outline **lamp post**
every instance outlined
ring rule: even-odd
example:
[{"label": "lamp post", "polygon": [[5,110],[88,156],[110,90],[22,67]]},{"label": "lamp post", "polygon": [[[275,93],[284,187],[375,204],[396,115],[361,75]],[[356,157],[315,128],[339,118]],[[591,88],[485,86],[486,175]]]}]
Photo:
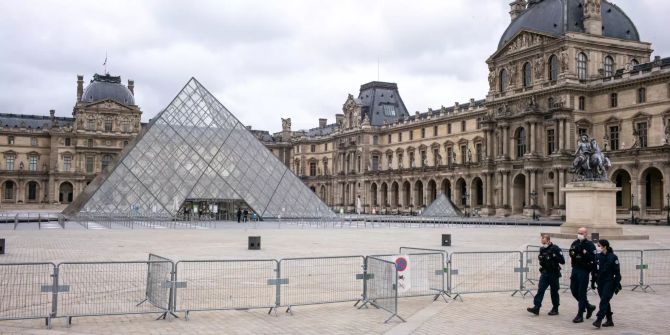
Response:
[{"label": "lamp post", "polygon": [[534,189],[530,194],[531,199],[533,202],[532,206],[533,210],[532,218],[535,222],[537,219],[536,213],[537,199],[538,195],[536,191]]},{"label": "lamp post", "polygon": [[468,205],[468,198],[469,194],[468,194],[467,190],[463,193],[462,197],[463,201],[465,204],[465,217],[469,217],[468,211],[467,210],[469,206]]}]

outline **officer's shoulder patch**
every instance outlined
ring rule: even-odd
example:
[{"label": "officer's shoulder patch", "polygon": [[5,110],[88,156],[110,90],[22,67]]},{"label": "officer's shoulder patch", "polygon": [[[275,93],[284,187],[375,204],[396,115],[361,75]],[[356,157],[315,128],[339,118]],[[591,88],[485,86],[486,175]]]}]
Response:
[{"label": "officer's shoulder patch", "polygon": [[617,260],[619,259],[615,260],[615,264],[619,265],[619,260]]}]

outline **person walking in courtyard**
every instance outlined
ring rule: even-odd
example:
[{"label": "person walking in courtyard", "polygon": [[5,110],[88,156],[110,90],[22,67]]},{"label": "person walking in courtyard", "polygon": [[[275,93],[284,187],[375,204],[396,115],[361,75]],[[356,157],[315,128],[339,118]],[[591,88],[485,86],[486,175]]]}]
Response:
[{"label": "person walking in courtyard", "polygon": [[248,209],[245,208],[243,212],[243,222],[248,222],[248,216],[249,214]]},{"label": "person walking in courtyard", "polygon": [[242,212],[241,208],[238,208],[238,210],[236,214],[237,216],[237,222],[240,223],[241,221]]},{"label": "person walking in courtyard", "polygon": [[592,283],[595,278],[595,263],[596,249],[594,244],[587,239],[588,229],[581,227],[578,231],[577,239],[572,244],[569,253],[571,259],[572,271],[570,281],[570,289],[573,296],[578,302],[578,312],[576,316],[573,320],[574,324],[584,322],[584,312],[586,312],[586,318],[589,319],[592,315],[596,307],[592,305],[588,302],[587,293],[590,274],[592,277]]},{"label": "person walking in courtyard", "polygon": [[[621,284],[621,279],[620,266],[618,258],[614,253],[612,248],[607,240],[600,240],[598,244],[598,253],[596,257],[597,271],[597,290],[600,298],[600,302],[596,320],[593,324],[596,328],[605,327],[614,327],[612,315],[613,315],[610,302],[614,295],[622,289]],[[603,319],[607,319],[605,323],[602,323]]]},{"label": "person walking in courtyard", "polygon": [[540,310],[546,289],[550,287],[550,293],[552,304],[552,308],[548,315],[553,316],[559,314],[558,308],[560,304],[559,285],[559,280],[561,276],[561,265],[565,264],[565,260],[561,248],[552,243],[549,235],[543,233],[541,240],[542,246],[538,256],[540,267],[540,277],[537,292],[534,299],[534,307],[527,308],[527,311],[535,315],[539,315]]}]

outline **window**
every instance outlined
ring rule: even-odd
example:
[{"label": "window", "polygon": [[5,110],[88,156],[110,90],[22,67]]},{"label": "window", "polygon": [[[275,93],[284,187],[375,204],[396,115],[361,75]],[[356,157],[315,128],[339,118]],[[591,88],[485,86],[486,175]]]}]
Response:
[{"label": "window", "polygon": [[585,98],[584,96],[580,96],[578,100],[578,107],[580,111],[584,111],[585,109]]},{"label": "window", "polygon": [[5,200],[13,200],[14,198],[14,183],[10,181],[6,181],[8,182],[5,182],[5,192],[4,196]]},{"label": "window", "polygon": [[387,144],[391,144],[392,142],[392,138],[391,134],[388,134],[387,137]]},{"label": "window", "polygon": [[11,154],[6,156],[6,170],[11,171],[15,170],[14,169],[15,157],[16,159],[15,155]]},{"label": "window", "polygon": [[113,121],[111,117],[110,118],[106,118],[104,122],[104,128],[105,132],[112,132],[113,122]]},{"label": "window", "polygon": [[324,151],[328,151],[328,143],[324,143]]},{"label": "window", "polygon": [[452,127],[451,123],[448,123],[447,126],[447,133],[450,134],[452,133]]},{"label": "window", "polygon": [[37,171],[38,157],[35,155],[30,155],[29,158],[29,171]]},{"label": "window", "polygon": [[640,103],[641,104],[646,102],[646,88],[639,88],[638,91],[638,103]]},{"label": "window", "polygon": [[402,142],[402,132],[399,132],[398,135],[398,142]]},{"label": "window", "polygon": [[461,164],[466,164],[467,152],[467,146],[465,145],[461,145],[460,149],[461,157]]},{"label": "window", "polygon": [[96,124],[95,119],[91,119],[93,118],[87,120],[86,129],[90,131],[95,131],[96,129]]},{"label": "window", "polygon": [[548,97],[548,107],[549,109],[553,108],[554,104],[554,98],[550,97],[549,99]]},{"label": "window", "polygon": [[416,166],[415,163],[415,156],[414,152],[410,152],[409,155],[410,164],[410,168],[414,168]]},{"label": "window", "polygon": [[35,182],[29,182],[28,185],[28,201],[36,201],[37,199],[37,192],[38,184]]},{"label": "window", "polygon": [[324,175],[327,175],[328,173],[328,163],[327,159],[323,161],[324,171],[323,170]]},{"label": "window", "polygon": [[477,118],[476,123],[476,129],[481,129],[482,125],[482,118]]},{"label": "window", "polygon": [[517,131],[516,137],[517,151],[517,158],[522,158],[524,155],[526,151],[526,136],[525,129],[520,127]]},{"label": "window", "polygon": [[639,65],[639,61],[636,59],[632,59],[631,62],[632,65],[635,66]]},{"label": "window", "polygon": [[612,93],[610,96],[610,106],[611,108],[615,108],[618,107],[618,94],[616,93]]},{"label": "window", "polygon": [[379,169],[379,156],[372,156],[372,167],[371,165],[372,171],[378,171]]},{"label": "window", "polygon": [[71,146],[71,138],[65,138],[65,146]]},{"label": "window", "polygon": [[434,126],[433,129],[433,136],[436,137],[438,136],[438,126]]},{"label": "window", "polygon": [[128,120],[127,119],[123,119],[121,127],[123,132],[130,132],[130,124]]},{"label": "window", "polygon": [[582,53],[579,53],[577,59],[577,64],[578,78],[581,80],[586,80],[588,75],[587,70],[587,66],[588,60],[586,54]]},{"label": "window", "polygon": [[619,150],[619,126],[610,126],[609,129],[609,143],[611,150]]},{"label": "window", "polygon": [[377,145],[379,144],[379,140],[377,135],[374,135],[372,138],[373,145]]},{"label": "window", "polygon": [[392,117],[396,116],[396,110],[394,105],[386,104],[384,105],[382,105],[384,113],[385,116],[389,116]]},{"label": "window", "polygon": [[427,155],[425,150],[424,150],[420,152],[421,159],[420,166],[422,167],[426,167],[427,165]]},{"label": "window", "polygon": [[313,177],[316,176],[317,172],[317,163],[315,162],[310,162],[309,167],[309,175]]},{"label": "window", "polygon": [[126,140],[124,141],[123,142],[123,147],[125,147],[130,143]]},{"label": "window", "polygon": [[610,56],[606,56],[604,60],[604,74],[606,77],[610,77],[614,75],[614,61],[612,57]]},{"label": "window", "polygon": [[101,162],[101,167],[104,172],[110,164],[110,163],[112,159],[111,155],[103,155]]},{"label": "window", "polygon": [[531,64],[528,62],[523,65],[523,87],[526,88],[532,86],[532,68]]},{"label": "window", "polygon": [[94,157],[92,156],[87,156],[85,160],[86,169],[86,173],[93,173],[94,171]]},{"label": "window", "polygon": [[88,139],[87,142],[88,147],[91,148],[92,148],[94,144],[93,139]]},{"label": "window", "polygon": [[425,138],[426,134],[426,130],[427,129],[423,128],[421,130],[421,137],[422,139]]},{"label": "window", "polygon": [[639,139],[639,144],[640,148],[646,148],[648,145],[648,137],[647,139],[648,126],[646,122],[639,122],[641,123],[637,123],[637,127]]},{"label": "window", "polygon": [[36,146],[38,145],[38,141],[36,137],[31,137],[31,146]]},{"label": "window", "polygon": [[313,143],[310,147],[310,152],[313,153],[316,151],[316,145],[313,145]]},{"label": "window", "polygon": [[8,145],[13,145],[15,144],[15,140],[14,136],[11,136],[11,135],[7,137],[8,141]]},{"label": "window", "polygon": [[554,129],[551,129],[547,130],[547,154],[549,155],[554,153],[555,149],[555,131]]},{"label": "window", "polygon": [[552,55],[549,59],[549,80],[552,81],[556,81],[558,78],[558,68],[559,64],[557,55]]},{"label": "window", "polygon": [[504,69],[502,70],[501,71],[499,77],[499,89],[502,93],[503,92],[507,90],[507,86],[509,82],[509,79],[507,71]]},{"label": "window", "polygon": [[464,132],[466,131],[466,121],[464,120],[462,121],[461,122],[461,131]]},{"label": "window", "polygon": [[454,163],[453,158],[453,151],[452,147],[448,147],[447,150],[447,159],[448,165],[452,165],[450,164]]},{"label": "window", "polygon": [[588,135],[588,129],[584,128],[578,128],[578,136],[581,137],[583,135]]},{"label": "window", "polygon": [[392,169],[393,157],[393,155],[392,154],[388,154],[387,157],[387,169],[390,170]]},{"label": "window", "polygon": [[482,145],[481,143],[477,143],[475,146],[476,152],[476,156],[477,162],[482,162],[483,158],[482,157]]},{"label": "window", "polygon": [[409,132],[409,139],[410,141],[413,140],[413,136],[414,138],[413,133],[415,131],[411,130]]},{"label": "window", "polygon": [[435,148],[433,151],[434,164],[432,165],[436,166],[439,166],[440,164],[439,149]]},{"label": "window", "polygon": [[71,156],[64,156],[63,159],[63,171],[66,172],[70,172],[71,168],[71,164],[72,160]]}]

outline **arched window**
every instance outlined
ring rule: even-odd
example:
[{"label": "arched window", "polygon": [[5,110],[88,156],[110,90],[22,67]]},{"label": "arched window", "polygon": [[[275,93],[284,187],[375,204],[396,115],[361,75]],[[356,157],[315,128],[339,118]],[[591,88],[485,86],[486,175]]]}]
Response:
[{"label": "arched window", "polygon": [[526,88],[531,86],[532,84],[532,68],[531,64],[528,62],[523,65],[523,87]]},{"label": "arched window", "polygon": [[631,61],[631,65],[634,66],[635,66],[639,65],[639,61],[636,59],[632,59]]},{"label": "arched window", "polygon": [[504,69],[500,72],[499,81],[499,88],[501,92],[503,92],[507,90],[509,80],[507,71]]},{"label": "arched window", "polygon": [[558,77],[558,65],[559,67],[558,57],[554,55],[552,55],[549,59],[549,77],[550,81],[556,81]]},{"label": "arched window", "polygon": [[587,71],[587,67],[588,59],[585,53],[579,53],[578,56],[577,61],[578,77],[581,81],[587,79],[587,75],[588,75]]},{"label": "arched window", "polygon": [[614,75],[614,61],[612,57],[610,56],[606,56],[604,62],[604,74],[606,77],[610,77]]},{"label": "arched window", "polygon": [[517,130],[515,138],[516,142],[517,152],[517,158],[522,158],[526,152],[526,134],[525,129],[522,127]]}]

